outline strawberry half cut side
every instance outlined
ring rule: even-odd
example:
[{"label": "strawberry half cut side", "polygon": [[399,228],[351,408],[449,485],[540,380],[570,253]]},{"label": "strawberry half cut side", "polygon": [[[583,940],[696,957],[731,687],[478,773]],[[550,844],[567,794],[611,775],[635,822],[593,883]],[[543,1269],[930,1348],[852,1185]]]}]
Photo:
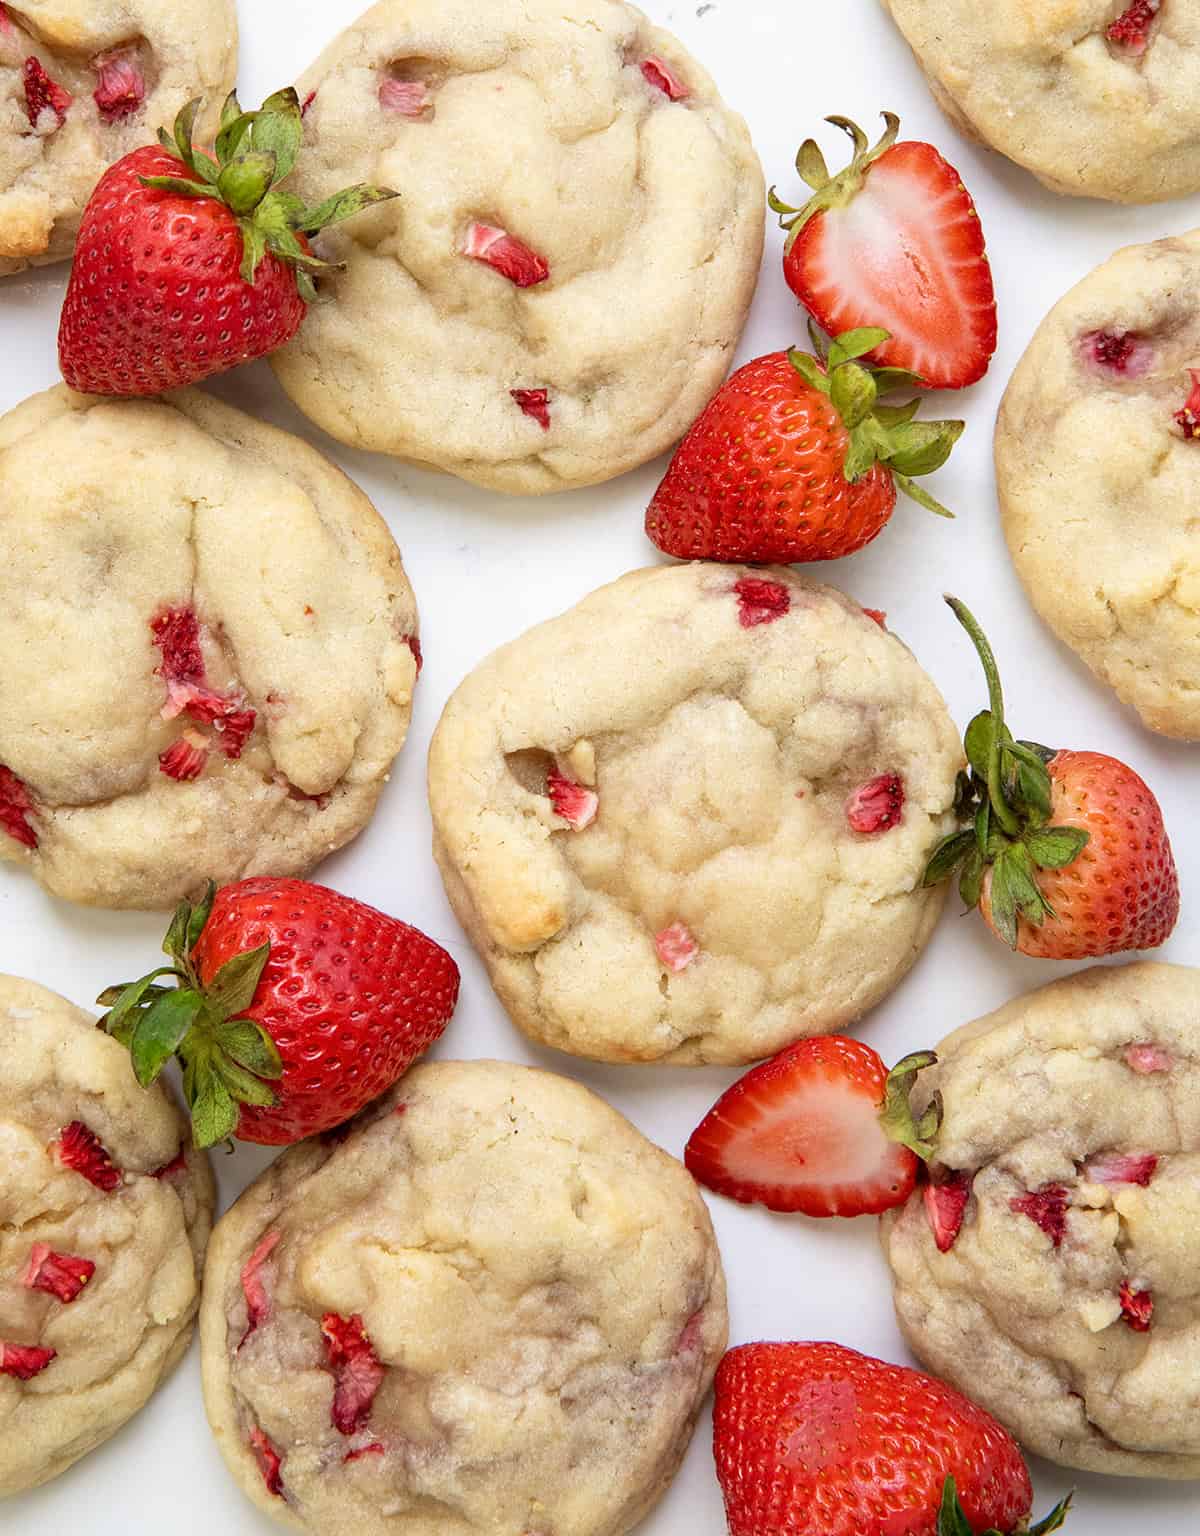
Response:
[{"label": "strawberry half cut side", "polygon": [[689,1139],[684,1161],[696,1179],[710,1189],[746,1204],[761,1204],[776,1212],[799,1212],[816,1217],[876,1214],[901,1204],[914,1189],[920,1160],[931,1156],[942,1109],[937,1101],[915,1122],[908,1098],[918,1073],[937,1059],[929,1051],[908,1057],[889,1074],[878,1054],[861,1042],[840,1035],[803,1039],[745,1075],[721,1098]]},{"label": "strawberry half cut side", "polygon": [[831,335],[858,327],[881,326],[891,334],[872,354],[874,362],[908,370],[929,388],[960,388],[977,382],[986,372],[997,345],[997,317],[994,285],[977,210],[958,173],[931,144],[913,141],[898,143],[899,118],[885,111],[885,133],[873,148],[858,125],[838,115],[826,120],[850,136],[855,150],[849,167],[832,175],[815,140],[806,140],[797,157],[797,170],[813,194],[800,209],[783,202],[772,189],[770,204],[788,233],[784,264],[788,284],[819,325]]}]

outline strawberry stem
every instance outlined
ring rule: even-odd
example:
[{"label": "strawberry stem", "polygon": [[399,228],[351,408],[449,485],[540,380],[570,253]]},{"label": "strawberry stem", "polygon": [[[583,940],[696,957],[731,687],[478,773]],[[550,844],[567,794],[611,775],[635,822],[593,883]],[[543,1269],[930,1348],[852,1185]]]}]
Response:
[{"label": "strawberry stem", "polygon": [[1007,802],[1003,789],[1003,777],[1001,769],[1001,750],[1005,728],[1002,684],[993,650],[977,620],[961,601],[947,594],[945,600],[972,641],[981,662],[988,688],[991,717],[991,736],[989,745],[987,779],[990,805],[1002,829],[1012,837],[1020,831],[1019,819]]}]

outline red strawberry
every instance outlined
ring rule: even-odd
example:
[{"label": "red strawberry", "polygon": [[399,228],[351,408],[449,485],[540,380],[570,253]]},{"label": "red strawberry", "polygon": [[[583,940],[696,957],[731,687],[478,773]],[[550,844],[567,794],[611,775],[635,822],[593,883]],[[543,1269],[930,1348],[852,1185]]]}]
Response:
[{"label": "red strawberry", "polygon": [[875,835],[888,830],[901,822],[905,799],[904,781],[897,774],[885,774],[876,777],[858,788],[847,801],[845,811],[847,821],[852,830],[863,835]]},{"label": "red strawberry", "polygon": [[1010,1208],[1016,1213],[1025,1215],[1047,1235],[1055,1248],[1060,1247],[1065,1237],[1067,1228],[1068,1192],[1064,1186],[1052,1184],[1010,1200]]},{"label": "red strawberry", "polygon": [[279,1242],[282,1234],[276,1230],[266,1234],[257,1245],[241,1270],[240,1278],[247,1309],[247,1326],[239,1345],[239,1349],[243,1347],[253,1332],[270,1317],[271,1309],[271,1298],[261,1274],[263,1267]]},{"label": "red strawberry", "polygon": [[864,1043],[837,1035],[804,1039],[743,1076],[708,1113],[687,1144],[684,1161],[695,1178],[712,1190],[746,1204],[759,1203],[772,1210],[821,1217],[878,1213],[904,1203],[914,1187],[920,1159],[930,1157],[939,1117],[936,1107],[915,1124],[907,1097],[918,1072],[936,1060],[931,1052],[909,1056],[889,1074],[880,1056]]},{"label": "red strawberry", "polygon": [[[834,1343],[754,1343],[730,1350],[717,1371],[714,1405],[714,1454],[731,1536],[966,1536],[1024,1531],[1033,1501],[1030,1478],[1017,1444],[995,1420],[950,1386],[921,1372],[881,1362]],[[1044,1536],[1062,1526],[1070,1499],[1028,1530],[1028,1536]]]},{"label": "red strawberry", "polygon": [[249,1433],[251,1447],[269,1493],[282,1498],[283,1492],[281,1473],[282,1460],[271,1440],[260,1427],[256,1426]]},{"label": "red strawberry", "polygon": [[923,1201],[938,1251],[945,1253],[952,1249],[961,1229],[972,1191],[973,1177],[968,1171],[957,1171],[938,1182],[931,1181],[924,1186]]},{"label": "red strawberry", "polygon": [[894,407],[878,405],[877,396],[905,381],[905,375],[875,373],[855,360],[887,335],[883,330],[860,330],[841,336],[822,359],[795,350],[767,355],[744,366],[732,376],[684,438],[645,516],[647,536],[664,552],[680,558],[786,563],[841,558],[869,544],[889,521],[896,504],[897,485],[929,510],[950,515],[911,479],[941,467],[964,428],[962,422],[914,422],[916,406]]},{"label": "red strawberry", "polygon": [[74,99],[67,91],[51,78],[38,58],[31,55],[25,61],[23,68],[23,80],[27,117],[32,127],[37,128],[43,114],[48,110],[53,112],[57,127],[63,125]]},{"label": "red strawberry", "polygon": [[486,264],[517,287],[522,289],[540,284],[548,279],[551,271],[546,260],[527,245],[501,228],[474,221],[467,231],[462,248],[462,254]]},{"label": "red strawberry", "polygon": [[1134,55],[1143,55],[1149,44],[1151,30],[1161,6],[1161,0],[1133,0],[1128,7],[1106,30],[1106,38],[1117,47],[1125,48]]},{"label": "red strawberry", "polygon": [[109,1153],[94,1133],[81,1121],[73,1121],[61,1131],[59,1140],[54,1145],[59,1161],[66,1167],[76,1172],[105,1193],[110,1193],[122,1183],[122,1170],[114,1165]]},{"label": "red strawberry", "polygon": [[[98,1000],[110,1010],[100,1023],[130,1049],[137,1078],[145,1086],[154,1081],[173,1053],[179,1057],[197,1145],[206,1146],[235,1134],[243,1140],[275,1145],[291,1143],[339,1125],[389,1088],[441,1034],[454,1010],[459,989],[459,970],[448,954],[418,930],[328,888],[296,880],[257,878],[210,891],[197,907],[185,901],[176,912],[163,947],[173,963],[134,983],[109,989]],[[175,989],[155,984],[162,974],[176,978]]]},{"label": "red strawberry", "polygon": [[45,1369],[56,1357],[56,1352],[52,1347],[24,1346],[0,1341],[0,1376],[7,1375],[22,1381],[28,1381]]},{"label": "red strawberry", "polygon": [[547,432],[552,424],[549,406],[549,393],[547,389],[515,389],[510,391],[510,395],[521,411],[539,424]]},{"label": "red strawberry", "polygon": [[550,770],[547,777],[547,794],[555,814],[569,824],[573,830],[585,830],[595,820],[599,806],[599,798],[595,792],[569,778],[556,767]]},{"label": "red strawberry", "polygon": [[[147,146],[119,160],[101,179],[84,212],[60,324],[59,355],[64,379],[78,391],[116,395],[152,395],[196,382],[278,349],[294,336],[315,293],[311,275],[328,266],[313,255],[308,238],[394,193],[362,186],[345,190],[312,209],[278,187],[293,169],[302,138],[301,113],[295,91],[288,89],[270,98],[259,112],[243,113],[234,94],[227,100],[214,156],[192,144],[198,102],[189,103],[176,120],[174,140],[160,133],[161,147]],[[119,71],[109,62],[107,73],[110,109],[117,114],[137,93],[124,63]]]},{"label": "red strawberry", "polygon": [[1151,1291],[1138,1291],[1127,1281],[1120,1286],[1119,1297],[1123,1318],[1132,1331],[1142,1333],[1149,1332],[1152,1326],[1154,1310],[1154,1297]]},{"label": "red strawberry", "polygon": [[331,1411],[332,1422],[339,1432],[348,1436],[357,1433],[368,1419],[375,1396],[386,1373],[365,1330],[361,1316],[355,1315],[348,1319],[330,1312],[321,1320],[328,1361],[335,1378],[335,1387]]},{"label": "red strawberry", "polygon": [[964,742],[972,771],[959,796],[960,818],[971,826],[946,838],[930,860],[924,883],[933,886],[959,870],[959,890],[968,908],[978,906],[987,924],[1014,949],[1043,959],[1078,959],[1157,947],[1166,941],[1177,923],[1180,902],[1177,871],[1158,802],[1142,779],[1120,760],[1094,752],[1057,751],[1015,740],[1004,721],[1002,690],[993,652],[977,621],[956,598],[946,600],[972,639],[983,665],[992,706],[969,725]]},{"label": "red strawberry", "polygon": [[930,388],[959,388],[977,382],[985,373],[998,343],[994,286],[978,212],[958,173],[929,143],[897,142],[899,119],[884,112],[885,134],[873,149],[859,126],[840,116],[826,119],[852,137],[855,152],[851,165],[832,177],[815,140],[805,141],[796,160],[799,173],[815,193],[800,211],[771,196],[771,204],[789,233],[784,262],[786,282],[822,328],[831,334],[864,326],[883,326],[891,335],[871,353],[877,363],[910,371]]},{"label": "red strawberry", "polygon": [[96,57],[92,63],[100,81],[93,95],[98,112],[107,124],[121,122],[138,111],[146,97],[146,84],[136,48],[116,48]]},{"label": "red strawberry", "polygon": [[24,847],[32,849],[38,847],[38,837],[28,821],[34,813],[34,806],[25,784],[5,766],[0,763],[0,829]]},{"label": "red strawberry", "polygon": [[49,1293],[65,1304],[73,1302],[93,1276],[97,1265],[91,1260],[73,1255],[53,1252],[47,1244],[37,1243],[32,1246],[27,1267],[22,1277],[24,1287]]}]

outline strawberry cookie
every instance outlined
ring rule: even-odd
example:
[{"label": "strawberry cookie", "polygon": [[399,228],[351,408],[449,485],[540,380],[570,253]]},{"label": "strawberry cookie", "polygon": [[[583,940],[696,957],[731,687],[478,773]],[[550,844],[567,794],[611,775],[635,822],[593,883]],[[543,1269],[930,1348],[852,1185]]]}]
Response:
[{"label": "strawberry cookie", "polygon": [[70,257],[80,216],[98,178],[118,158],[152,138],[190,98],[203,96],[216,107],[234,85],[238,33],[232,0],[46,0],[5,0],[0,5],[0,275]]},{"label": "strawberry cookie", "polygon": [[0,1498],[49,1480],[107,1439],[144,1405],[187,1348],[199,1297],[200,1268],[212,1220],[215,1192],[206,1156],[191,1148],[186,1121],[163,1088],[139,1088],[121,1045],[94,1027],[95,1018],[38,985],[11,977],[0,977]]},{"label": "strawberry cookie", "polygon": [[707,1211],[686,1171],[587,1089],[551,1074],[494,1062],[422,1065],[335,1138],[313,1139],[287,1152],[248,1189],[217,1227],[206,1268],[201,1328],[205,1401],[216,1438],[236,1480],[259,1508],[295,1529],[380,1536],[400,1528],[441,1536],[624,1536],[656,1503],[675,1475],[727,1339],[727,1314],[721,1263]]},{"label": "strawberry cookie", "polygon": [[245,874],[300,875],[367,823],[406,732],[420,657],[414,600],[396,546],[367,499],[335,467],[306,445],[203,394],[183,392],[159,402],[117,402],[75,395],[61,387],[25,402],[0,421],[0,856],[23,862],[52,893],[72,900],[111,907],[161,908],[202,889],[207,876],[222,884]]},{"label": "strawberry cookie", "polygon": [[1147,203],[1186,196],[1200,189],[1200,15],[1188,0],[1056,0],[1049,5],[1020,0],[883,0],[924,70],[937,101],[957,127],[1025,167],[1055,192],[1127,203]]},{"label": "strawberry cookie", "polygon": [[764,238],[764,179],[746,125],[722,103],[712,80],[672,36],[619,0],[382,0],[338,39],[299,82],[309,146],[299,162],[292,188],[312,204],[353,179],[397,189],[401,197],[320,238],[319,253],[346,266],[327,280],[337,304],[313,308],[299,338],[272,360],[282,383],[305,413],[342,442],[429,465],[498,491],[533,495],[604,481],[656,457],[682,435],[724,380],[755,289]]},{"label": "strawberry cookie", "polygon": [[993,1412],[1030,1450],[1065,1465],[1101,1472],[1148,1477],[1200,1478],[1200,1297],[1200,971],[1141,962],[1118,969],[1092,969],[1027,995],[953,1034],[939,1048],[940,1065],[918,1078],[917,1103],[940,1093],[945,1112],[930,1180],[882,1225],[901,1327],[919,1358]]},{"label": "strawberry cookie", "polygon": [[430,783],[436,854],[452,905],[487,963],[496,991],[517,1024],[536,1040],[598,1060],[746,1063],[807,1035],[842,1029],[887,994],[908,971],[931,934],[943,897],[921,886],[925,861],[951,823],[961,751],[941,696],[905,646],[852,600],[783,569],[696,564],[635,571],[497,652],[470,675],[449,701],[430,748]]},{"label": "strawberry cookie", "polygon": [[1194,514],[1200,447],[1200,307],[1195,297],[1200,271],[1200,231],[1120,251],[1066,295],[1043,322],[1010,382],[997,422],[996,467],[1005,532],[1014,561],[1035,607],[1058,636],[1155,730],[1181,739],[1200,740],[1200,527]]}]

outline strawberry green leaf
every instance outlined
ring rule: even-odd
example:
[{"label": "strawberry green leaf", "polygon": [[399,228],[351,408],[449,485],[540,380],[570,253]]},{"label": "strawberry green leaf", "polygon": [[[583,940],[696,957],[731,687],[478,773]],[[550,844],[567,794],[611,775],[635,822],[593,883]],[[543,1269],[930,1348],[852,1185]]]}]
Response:
[{"label": "strawberry green leaf", "polygon": [[[914,399],[903,406],[887,406],[875,404],[874,413],[877,422],[889,432],[895,428],[904,425],[913,420],[920,408],[920,400]],[[878,377],[876,377],[876,388],[879,393]]]},{"label": "strawberry green leaf", "polygon": [[190,901],[184,900],[176,908],[162,944],[163,953],[177,962],[183,963],[191,949],[186,940],[193,909]]},{"label": "strawberry green leaf", "polygon": [[863,356],[891,339],[891,335],[887,330],[876,327],[862,327],[843,333],[836,337],[829,349],[828,366],[831,371],[843,363]]},{"label": "strawberry green leaf", "polygon": [[975,818],[975,837],[978,850],[985,859],[991,857],[994,851],[992,841],[992,819],[990,801],[984,800],[978,808]]},{"label": "strawberry green leaf", "polygon": [[923,385],[923,381],[918,375],[902,369],[886,367],[875,371],[875,379],[878,392],[881,396],[897,389],[919,387]]},{"label": "strawberry green leaf", "polygon": [[310,304],[316,303],[319,297],[317,288],[308,272],[299,269],[296,274],[296,278],[298,290],[305,303]]},{"label": "strawberry green leaf", "polygon": [[240,156],[223,167],[217,180],[217,190],[232,211],[239,217],[247,216],[257,208],[270,189],[276,174],[276,155],[269,151],[251,151]]},{"label": "strawberry green leaf", "polygon": [[935,1098],[919,1121],[915,1118],[910,1101],[911,1093],[920,1072],[937,1063],[938,1058],[933,1051],[912,1053],[894,1067],[887,1077],[884,1102],[880,1115],[880,1123],[890,1139],[908,1148],[925,1162],[934,1156],[936,1137],[941,1125],[942,1107],[940,1098]]},{"label": "strawberry green leaf", "polygon": [[118,1035],[128,1017],[148,995],[166,995],[170,989],[154,987],[153,983],[161,976],[181,974],[173,967],[160,967],[136,981],[123,987],[106,989],[97,999],[97,1003],[110,1009],[97,1023],[110,1034]]},{"label": "strawberry green leaf", "polygon": [[972,910],[979,905],[986,866],[984,858],[977,846],[973,847],[964,862],[959,884],[960,897],[967,911]]},{"label": "strawberry green leaf", "polygon": [[923,886],[928,887],[935,886],[948,879],[961,864],[975,846],[975,834],[971,831],[962,831],[950,835],[939,844],[927,864],[923,878]]},{"label": "strawberry green leaf", "polygon": [[1035,742],[1020,740],[1014,745],[1023,752],[1030,753],[1044,764],[1048,766],[1058,754],[1057,749],[1050,748]]},{"label": "strawberry green leaf", "polygon": [[1049,1533],[1059,1530],[1065,1522],[1073,1502],[1074,1494],[1070,1493],[1046,1517],[1029,1528],[1028,1536],[1049,1536]]},{"label": "strawberry green leaf", "polygon": [[190,181],[175,176],[155,176],[139,176],[138,180],[143,186],[190,199],[217,198],[217,192],[206,183]]},{"label": "strawberry green leaf", "polygon": [[808,315],[806,328],[814,355],[823,362],[827,361],[830,348],[830,342],[813,317]]},{"label": "strawberry green leaf", "polygon": [[[220,165],[224,166],[234,160],[241,151],[253,128],[255,116],[254,112],[242,112],[239,107],[234,114],[227,117],[223,112],[222,125],[215,144],[215,152]],[[225,104],[228,113],[230,101],[237,108],[237,96],[231,96]]]},{"label": "strawberry green leaf", "polygon": [[943,1494],[938,1517],[937,1536],[974,1536],[973,1528],[968,1520],[958,1497],[956,1483],[953,1476],[948,1476],[943,1486]]},{"label": "strawberry green leaf", "polygon": [[977,776],[985,781],[988,772],[993,740],[993,718],[990,711],[982,711],[971,720],[964,735],[964,746],[968,761]]},{"label": "strawberry green leaf", "polygon": [[258,269],[266,253],[266,235],[259,223],[251,221],[242,221],[241,225],[244,245],[240,274],[243,281],[252,286],[255,280]]},{"label": "strawberry green leaf", "polygon": [[789,362],[810,386],[827,396],[831,394],[831,385],[827,374],[814,357],[794,347],[788,351]]},{"label": "strawberry green leaf", "polygon": [[1023,843],[1016,843],[1009,846],[1000,856],[1006,862],[1009,885],[1015,903],[1022,916],[1035,925],[1041,925],[1048,909],[1037,884],[1035,867],[1028,850]]},{"label": "strawberry green leaf", "polygon": [[140,1085],[145,1088],[155,1081],[166,1063],[181,1045],[203,1007],[203,999],[200,993],[189,988],[168,991],[139,1016],[129,1047],[135,1074]]},{"label": "strawberry green leaf", "polygon": [[[815,190],[820,190],[828,184],[831,178],[824,156],[816,141],[810,138],[802,144],[796,158],[796,169],[802,180]],[[791,208],[785,211],[797,211]]]},{"label": "strawberry green leaf", "polygon": [[991,915],[993,925],[997,933],[1011,949],[1016,949],[1018,936],[1017,905],[1010,880],[1009,863],[1004,851],[995,860],[992,867],[991,896]]},{"label": "strawberry green leaf", "polygon": [[1072,864],[1090,841],[1090,834],[1085,830],[1073,827],[1062,826],[1041,828],[1026,834],[1025,845],[1034,863],[1044,869],[1061,869]]},{"label": "strawberry green leaf", "polygon": [[870,415],[876,402],[877,392],[869,370],[849,362],[831,367],[830,375],[832,400],[847,428],[853,430]]},{"label": "strawberry green leaf", "polygon": [[224,130],[240,119],[246,116],[240,104],[236,90],[229,93],[222,106],[219,124],[220,130]]},{"label": "strawberry green leaf", "polygon": [[954,520],[955,514],[935,499],[906,474],[890,466],[893,471],[893,477],[898,488],[908,497],[926,510],[944,518]]},{"label": "strawberry green leaf", "polygon": [[194,98],[184,105],[176,117],[174,128],[175,146],[180,158],[190,170],[193,166],[194,152],[193,147],[194,125],[202,104],[200,98]]},{"label": "strawberry green leaf", "polygon": [[230,1137],[237,1126],[239,1113],[232,1096],[210,1064],[195,1066],[190,1074],[192,1092],[189,1098],[192,1120],[194,1141],[199,1148],[209,1147]]},{"label": "strawberry green leaf", "polygon": [[315,234],[326,228],[339,223],[356,215],[368,207],[396,198],[400,194],[388,189],[359,184],[340,191],[304,214],[294,227],[301,233]]},{"label": "strawberry green leaf", "polygon": [[1050,816],[1052,809],[1052,789],[1049,775],[1041,763],[1031,764],[1026,761],[1019,761],[1012,789],[1013,798],[1018,802],[1020,808],[1030,811],[1043,821]]},{"label": "strawberry green leaf", "polygon": [[222,965],[207,987],[205,995],[208,1013],[217,1023],[244,1013],[251,1005],[270,954],[270,943],[265,943],[255,949],[238,954]]},{"label": "strawberry green leaf", "polygon": [[892,449],[886,461],[893,470],[906,476],[918,476],[932,473],[944,465],[965,429],[965,421],[911,421],[893,430],[891,434]]},{"label": "strawberry green leaf", "polygon": [[212,1064],[223,1084],[237,1102],[258,1107],[271,1107],[278,1102],[275,1093],[265,1082],[247,1071],[226,1054],[218,1050],[213,1053]]},{"label": "strawberry green leaf", "polygon": [[250,139],[255,152],[270,152],[274,156],[275,168],[272,182],[281,181],[293,170],[303,137],[303,129],[298,99],[294,90],[279,93],[267,101],[253,123]]},{"label": "strawberry green leaf", "polygon": [[211,914],[217,890],[216,883],[209,879],[204,895],[191,911],[186,927],[186,952],[189,956],[197,944]]},{"label": "strawberry green leaf", "polygon": [[273,1080],[281,1078],[283,1074],[282,1062],[276,1045],[265,1029],[253,1020],[237,1019],[222,1024],[215,1032],[215,1043],[226,1055],[259,1078]]}]

